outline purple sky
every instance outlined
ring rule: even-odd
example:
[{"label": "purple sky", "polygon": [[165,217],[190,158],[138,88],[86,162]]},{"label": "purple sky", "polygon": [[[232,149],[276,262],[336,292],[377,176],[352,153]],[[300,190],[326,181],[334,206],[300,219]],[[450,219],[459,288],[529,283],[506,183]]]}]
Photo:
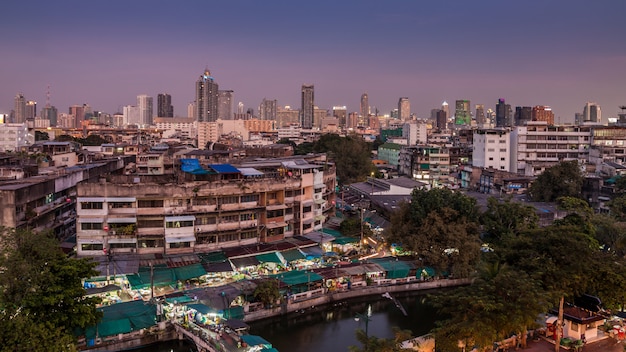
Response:
[{"label": "purple sky", "polygon": [[581,112],[586,100],[601,104],[603,120],[618,113],[618,105],[626,105],[626,1],[619,0],[429,1],[416,0],[216,1],[202,0],[51,1],[7,0],[0,5],[0,114],[12,110],[14,94],[21,92],[40,107],[45,105],[47,85],[51,85],[51,104],[66,113],[69,105],[87,103],[95,110],[113,113],[125,105],[135,104],[138,94],[156,95],[163,92],[172,94],[175,115],[186,116],[186,105],[194,99],[194,82],[207,66],[222,89],[235,90],[235,99],[256,110],[262,98],[277,99],[280,106],[300,107],[300,86],[304,84],[315,84],[315,102],[321,109],[346,104],[349,111],[357,111],[361,94],[367,92],[372,106],[385,113],[396,107],[399,96],[409,96],[412,112],[424,118],[445,99],[452,106],[455,99],[470,99],[473,107],[479,102],[494,110],[498,98],[503,98],[513,106],[550,105],[560,122],[571,122],[575,112]]}]

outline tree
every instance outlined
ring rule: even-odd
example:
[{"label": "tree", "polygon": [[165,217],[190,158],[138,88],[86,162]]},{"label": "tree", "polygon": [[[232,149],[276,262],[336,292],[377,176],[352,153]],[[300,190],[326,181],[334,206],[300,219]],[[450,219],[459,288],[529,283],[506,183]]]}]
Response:
[{"label": "tree", "polygon": [[35,141],[46,141],[50,139],[49,134],[45,132],[41,131],[35,131]]},{"label": "tree", "polygon": [[509,197],[501,201],[493,197],[489,197],[486,210],[481,216],[481,222],[483,226],[484,236],[484,240],[497,244],[501,241],[502,237],[511,236],[516,236],[523,231],[537,228],[539,220],[535,207],[512,201]]},{"label": "tree", "polygon": [[554,166],[547,169],[541,174],[537,178],[531,185],[528,192],[532,199],[536,201],[551,202],[555,201],[558,197],[573,197],[580,198],[582,190],[582,186],[584,178],[577,160],[571,161],[564,161]]},{"label": "tree", "polygon": [[356,334],[357,340],[363,345],[363,349],[356,346],[349,346],[349,352],[397,352],[412,351],[412,349],[408,349],[402,348],[402,342],[412,339],[412,334],[410,330],[402,330],[397,327],[392,327],[392,328],[395,337],[387,339],[374,336],[367,336],[362,329],[357,329]]},{"label": "tree", "polygon": [[327,153],[331,159],[335,162],[336,168],[336,173],[339,180],[340,184],[347,184],[364,180],[374,172],[375,168],[371,160],[371,151],[369,145],[360,137],[351,135],[344,137],[334,134],[323,134],[318,141],[313,144],[313,151],[320,153]]},{"label": "tree", "polygon": [[626,196],[623,195],[612,199],[608,204],[610,210],[610,214],[619,221],[626,222]]},{"label": "tree", "polygon": [[269,279],[260,282],[257,286],[253,294],[256,300],[260,301],[267,307],[273,306],[280,297],[280,294],[278,285],[278,281],[273,279]]},{"label": "tree", "polygon": [[51,233],[37,233],[29,230],[0,228],[0,266],[3,270],[0,276],[0,305],[3,315],[16,318],[2,325],[2,340],[0,344],[10,349],[20,350],[22,345],[15,345],[11,332],[3,329],[32,323],[36,328],[33,332],[30,343],[46,346],[49,341],[36,339],[57,336],[59,341],[74,340],[73,330],[95,325],[102,314],[96,311],[95,305],[99,302],[99,298],[87,298],[81,280],[98,274],[94,269],[96,263],[87,259],[72,259],[65,256],[60,249],[58,242]]}]

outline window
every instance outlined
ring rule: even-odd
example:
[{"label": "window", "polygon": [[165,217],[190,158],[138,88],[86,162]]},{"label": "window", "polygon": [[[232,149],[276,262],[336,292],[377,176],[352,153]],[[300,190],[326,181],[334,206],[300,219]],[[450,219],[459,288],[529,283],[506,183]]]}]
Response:
[{"label": "window", "polygon": [[137,223],[138,227],[143,228],[162,228],[164,219],[163,218],[147,219],[141,219],[141,218],[137,220]]},{"label": "window", "polygon": [[103,229],[102,223],[81,223],[81,230],[102,230],[102,227]]},{"label": "window", "polygon": [[201,216],[203,217],[198,217],[196,220],[196,224],[199,225],[205,225],[216,224],[217,218],[214,216]]},{"label": "window", "polygon": [[227,233],[223,234],[220,234],[218,237],[220,243],[222,242],[226,242],[235,241],[239,240],[239,235],[236,233]]},{"label": "window", "polygon": [[227,223],[238,222],[239,220],[239,215],[226,215],[221,217],[220,218],[220,223]]},{"label": "window", "polygon": [[166,223],[166,228],[172,228],[189,227],[193,227],[193,221],[169,221],[167,222]]},{"label": "window", "polygon": [[218,199],[218,205],[227,204],[234,204],[239,203],[239,196],[225,196],[227,197],[222,197]]},{"label": "window", "polygon": [[303,208],[303,213],[307,213],[312,211],[312,207],[310,206],[306,206],[304,207]]},{"label": "window", "polygon": [[81,244],[81,250],[84,251],[91,251],[98,250],[102,251],[103,249],[103,244],[101,243],[90,243],[86,244]]},{"label": "window", "polygon": [[256,238],[256,230],[252,230],[250,231],[242,231],[241,234],[240,238],[243,240],[243,239],[247,239]]},{"label": "window", "polygon": [[114,202],[110,203],[110,209],[121,208],[132,208],[133,203],[131,202]]},{"label": "window", "polygon": [[173,242],[175,243],[170,243],[169,248],[187,248],[191,247],[191,242]]},{"label": "window", "polygon": [[259,195],[254,194],[252,195],[242,195],[241,197],[241,201],[242,203],[249,202],[258,202],[259,198]]},{"label": "window", "polygon": [[505,161],[505,158],[503,157],[500,158],[501,161]]},{"label": "window", "polygon": [[240,221],[247,221],[254,220],[255,218],[255,214],[253,213],[243,213],[245,214],[240,214]]},{"label": "window", "polygon": [[123,248],[136,248],[136,244],[134,243],[109,243],[109,247],[110,249]]},{"label": "window", "polygon": [[103,209],[103,203],[101,202],[81,202],[81,209],[85,210],[94,209]]},{"label": "window", "polygon": [[280,210],[274,210],[268,211],[266,212],[266,216],[268,219],[271,218],[280,217],[284,216],[284,212],[283,209],[278,209]]},{"label": "window", "polygon": [[303,224],[303,228],[304,230],[309,229],[312,227],[312,224]]},{"label": "window", "polygon": [[138,200],[138,208],[156,208],[163,207],[163,200]]},{"label": "window", "polygon": [[502,148],[501,147],[500,152],[505,152],[508,150],[506,148]]},{"label": "window", "polygon": [[493,161],[493,157],[489,157],[489,161]]}]

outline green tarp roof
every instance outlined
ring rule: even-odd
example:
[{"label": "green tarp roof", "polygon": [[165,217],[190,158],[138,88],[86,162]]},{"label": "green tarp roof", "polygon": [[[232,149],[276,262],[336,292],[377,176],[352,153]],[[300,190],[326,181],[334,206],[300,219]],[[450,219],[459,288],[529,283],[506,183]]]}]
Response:
[{"label": "green tarp roof", "polygon": [[339,231],[327,228],[322,228],[321,232],[331,235],[335,237],[339,237],[343,236]]},{"label": "green tarp roof", "polygon": [[[154,286],[169,286],[175,284],[178,280],[182,281],[206,275],[206,271],[201,264],[197,263],[191,265],[174,268],[169,268],[164,265],[154,265],[152,274],[154,282]],[[126,276],[130,284],[133,289],[138,289],[150,287],[151,281],[151,272],[150,267],[140,267],[138,274],[128,274]]]},{"label": "green tarp roof", "polygon": [[305,259],[305,256],[300,250],[296,249],[292,249],[285,251],[281,252],[281,254],[285,259],[288,263],[289,262],[296,260]]},{"label": "green tarp roof", "polygon": [[197,303],[198,304],[187,304],[186,306],[199,312],[202,314],[216,313],[216,310],[206,305]]},{"label": "green tarp roof", "polygon": [[306,284],[310,282],[320,281],[324,278],[318,274],[313,272],[299,271],[291,271],[280,274],[270,276],[276,278],[281,281],[285,284],[289,286],[295,285]]},{"label": "green tarp roof", "polygon": [[171,297],[166,297],[165,300],[168,303],[176,304],[180,304],[194,301],[191,297],[184,295],[183,296]]},{"label": "green tarp roof", "polygon": [[119,303],[112,305],[99,308],[97,309],[103,312],[103,317],[100,323],[87,329],[86,332],[86,337],[91,338],[95,337],[96,333],[101,337],[108,336],[135,331],[152,326],[156,324],[156,306],[142,301],[131,301],[129,302]]},{"label": "green tarp roof", "polygon": [[334,244],[342,245],[350,243],[354,243],[359,242],[359,238],[352,237],[340,236],[341,237],[336,237],[333,241]]},{"label": "green tarp roof", "polygon": [[187,280],[193,278],[197,278],[207,274],[206,270],[205,270],[201,264],[197,263],[191,265],[179,267],[173,269],[176,279],[182,281]]},{"label": "green tarp roof", "polygon": [[271,343],[259,336],[255,335],[242,335],[241,338],[247,345],[252,346],[256,346],[261,345],[268,348],[272,348],[272,347]]},{"label": "green tarp roof", "polygon": [[268,253],[260,254],[255,256],[261,264],[262,263],[268,263],[268,262],[280,264],[284,264],[283,260],[280,258],[277,252],[270,252],[272,253]]},{"label": "green tarp roof", "polygon": [[386,278],[391,279],[402,278],[407,277],[410,270],[410,265],[405,262],[392,259],[384,258],[376,258],[370,260],[384,268],[387,273]]}]

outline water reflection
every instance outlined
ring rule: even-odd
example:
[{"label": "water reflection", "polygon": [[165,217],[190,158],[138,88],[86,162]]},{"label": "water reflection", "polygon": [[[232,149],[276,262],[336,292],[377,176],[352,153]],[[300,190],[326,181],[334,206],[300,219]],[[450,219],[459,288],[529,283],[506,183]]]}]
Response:
[{"label": "water reflection", "polygon": [[393,338],[393,326],[412,331],[413,336],[419,336],[427,333],[433,328],[436,317],[434,309],[428,305],[423,294],[410,296],[394,295],[407,311],[407,316],[390,300],[377,297],[373,297],[322,307],[316,307],[283,317],[252,323],[250,333],[261,336],[272,343],[280,352],[337,351],[347,351],[349,345],[360,346],[356,338],[355,331],[359,328],[365,330],[365,324],[362,318],[358,322],[354,319],[357,314],[366,314],[368,305],[372,306],[372,315],[370,319],[368,328],[370,336],[376,336],[380,338]]}]

